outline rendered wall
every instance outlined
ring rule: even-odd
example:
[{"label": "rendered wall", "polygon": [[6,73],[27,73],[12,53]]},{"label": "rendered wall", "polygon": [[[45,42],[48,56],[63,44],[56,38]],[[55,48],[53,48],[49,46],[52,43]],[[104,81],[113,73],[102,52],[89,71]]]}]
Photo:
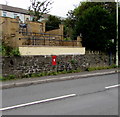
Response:
[{"label": "rendered wall", "polygon": [[19,52],[20,50],[21,55],[84,55],[85,53],[85,49],[83,46],[82,48],[78,47],[64,47],[60,46],[56,47],[52,46],[53,47],[46,47],[42,46],[44,47],[19,47]]}]

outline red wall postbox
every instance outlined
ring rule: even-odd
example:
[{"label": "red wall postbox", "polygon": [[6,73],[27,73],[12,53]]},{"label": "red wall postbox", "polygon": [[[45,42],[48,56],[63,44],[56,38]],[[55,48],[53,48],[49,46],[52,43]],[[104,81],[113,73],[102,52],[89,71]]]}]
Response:
[{"label": "red wall postbox", "polygon": [[52,65],[57,65],[57,64],[56,60],[57,56],[52,56]]}]

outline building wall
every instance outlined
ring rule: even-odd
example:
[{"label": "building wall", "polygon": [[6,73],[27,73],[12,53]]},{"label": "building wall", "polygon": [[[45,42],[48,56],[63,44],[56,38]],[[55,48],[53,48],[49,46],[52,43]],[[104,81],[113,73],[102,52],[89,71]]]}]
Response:
[{"label": "building wall", "polygon": [[24,15],[24,21],[26,21],[26,19],[30,19],[28,20],[31,21],[30,15]]},{"label": "building wall", "polygon": [[14,17],[14,13],[12,12],[6,11],[2,11],[2,15],[4,18],[4,12],[6,12],[6,16],[5,17],[15,18]]},{"label": "building wall", "polygon": [[25,22],[26,18],[29,18],[30,21],[30,16],[28,15],[23,14],[14,12],[5,11],[1,11],[0,17],[1,16],[5,17],[4,16],[4,12],[6,12],[6,17],[13,18],[17,18],[15,17],[19,16],[19,19],[23,22]]}]

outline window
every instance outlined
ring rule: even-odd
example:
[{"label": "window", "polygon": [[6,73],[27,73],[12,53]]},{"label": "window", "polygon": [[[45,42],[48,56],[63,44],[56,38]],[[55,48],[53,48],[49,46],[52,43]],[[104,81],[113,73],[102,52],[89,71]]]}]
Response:
[{"label": "window", "polygon": [[30,21],[34,20],[33,19],[33,16],[30,16]]},{"label": "window", "polygon": [[18,17],[17,16],[16,12],[15,14],[14,12],[14,18]]},{"label": "window", "polygon": [[3,11],[3,17],[6,17],[7,16],[7,12],[5,11]]}]

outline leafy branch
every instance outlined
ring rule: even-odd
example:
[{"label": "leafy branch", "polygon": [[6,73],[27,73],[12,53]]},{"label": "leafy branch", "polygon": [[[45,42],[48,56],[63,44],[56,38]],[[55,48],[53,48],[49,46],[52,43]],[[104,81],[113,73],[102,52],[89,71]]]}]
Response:
[{"label": "leafy branch", "polygon": [[32,17],[33,15],[33,21],[36,21],[41,20],[39,19],[43,17],[43,14],[46,14],[50,12],[51,8],[48,7],[52,4],[54,3],[48,0],[45,0],[41,2],[42,1],[36,0],[30,0],[31,4],[31,6],[29,8],[29,13]]}]

